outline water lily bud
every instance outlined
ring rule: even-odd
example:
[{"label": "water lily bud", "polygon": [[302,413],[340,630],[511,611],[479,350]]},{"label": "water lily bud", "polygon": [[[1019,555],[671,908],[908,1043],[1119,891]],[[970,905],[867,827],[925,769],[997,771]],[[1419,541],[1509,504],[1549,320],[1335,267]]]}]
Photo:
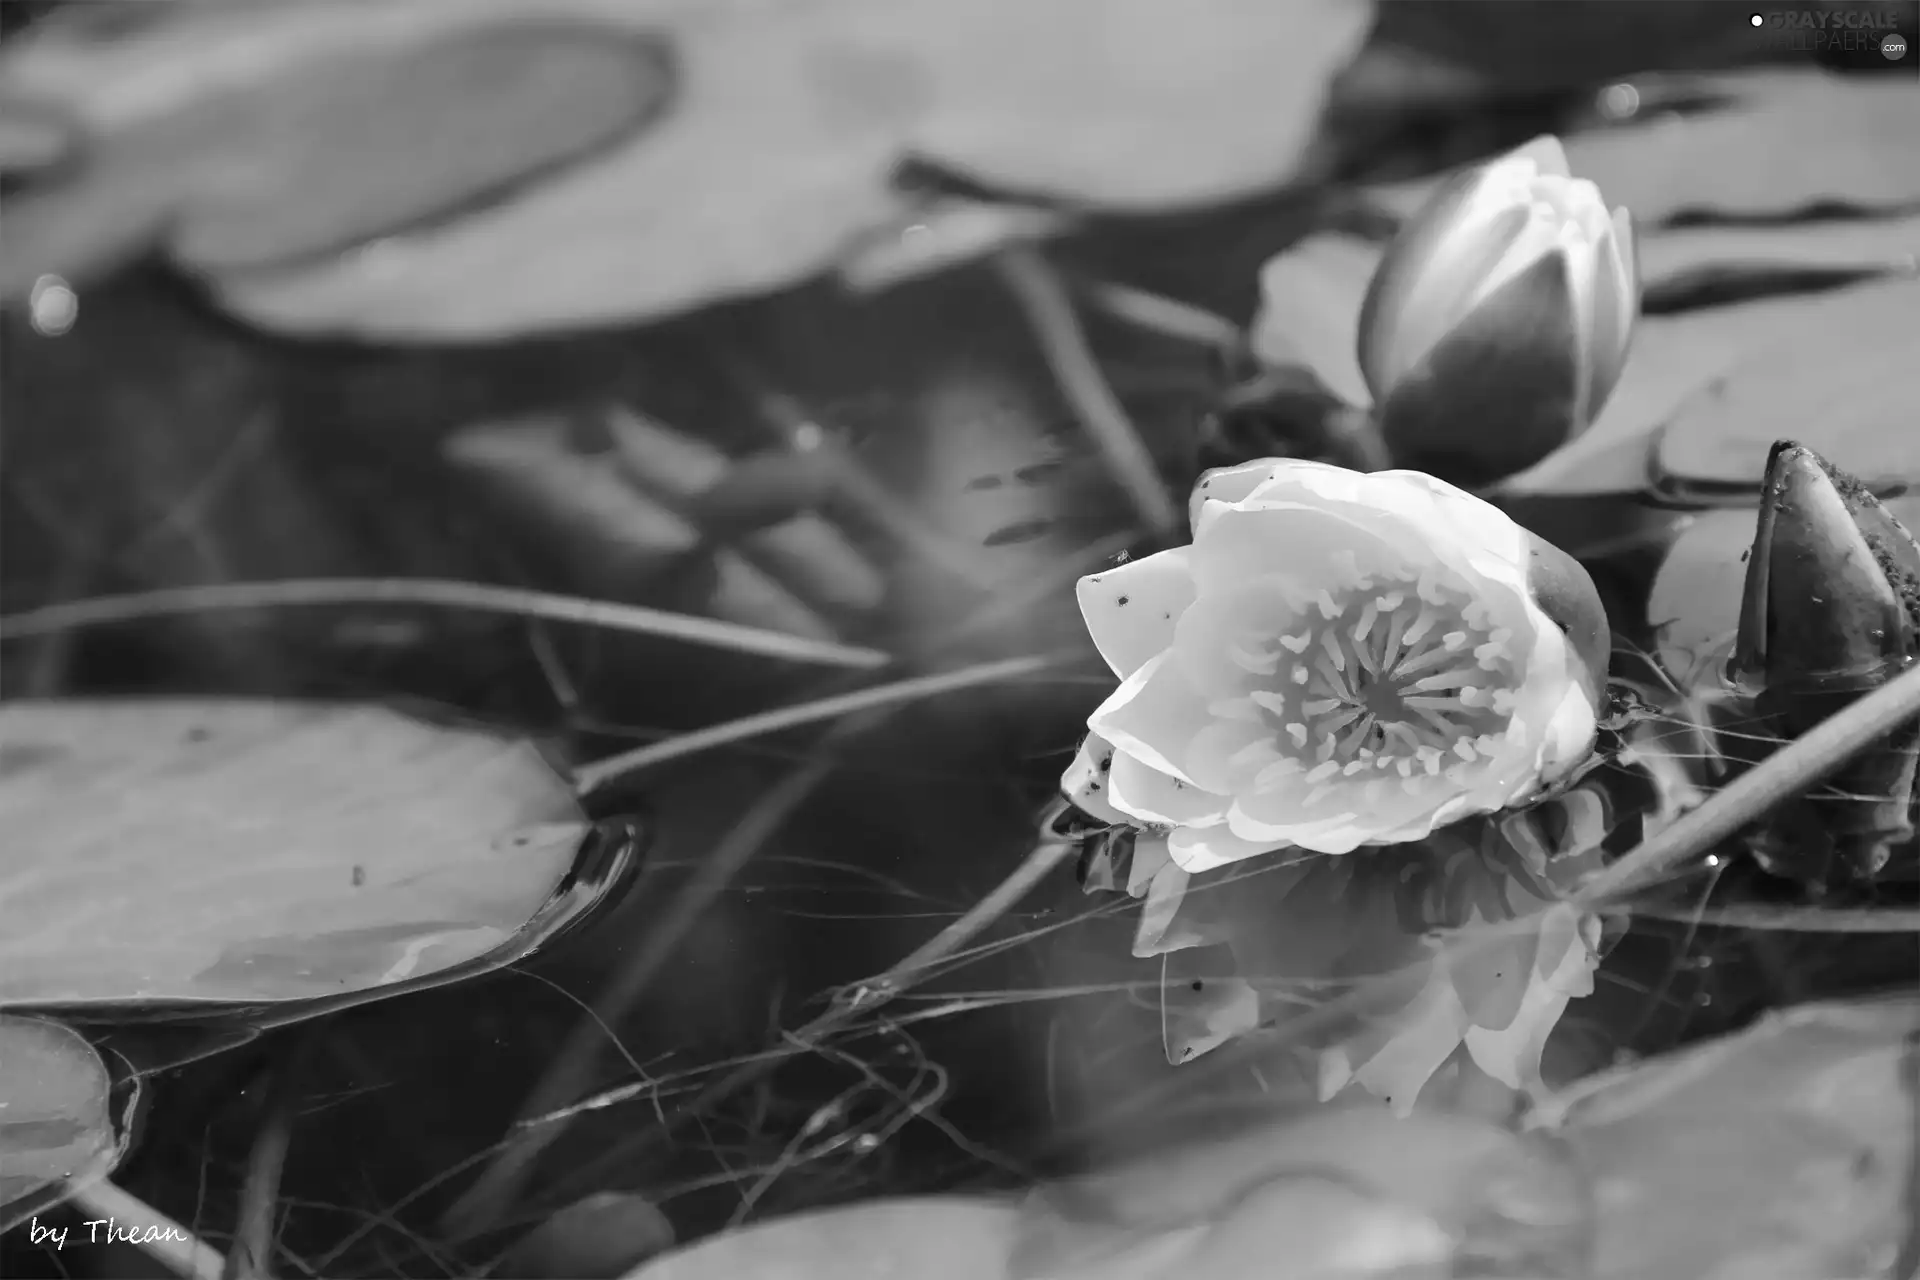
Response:
[{"label": "water lily bud", "polygon": [[1330,854],[1415,840],[1462,818],[1533,800],[1588,759],[1594,743],[1611,635],[1596,592],[1577,562],[1536,539],[1492,505],[1428,475],[1407,471],[1361,473],[1311,461],[1269,459],[1205,474],[1193,494],[1194,542],[1081,579],[1077,597],[1095,645],[1123,683],[1089,718],[1089,743],[1063,779],[1063,791],[1087,811],[1166,832],[1169,855],[1192,873],[1291,845]]},{"label": "water lily bud", "polygon": [[[1793,738],[1906,669],[1920,651],[1920,543],[1859,483],[1802,445],[1782,441],[1770,453],[1755,540],[1749,556],[1739,629],[1728,675],[1735,685],[1754,694],[1754,708],[1778,737]],[[1812,812],[1783,812],[1756,848],[1763,861],[1782,873],[1821,878],[1825,862],[1835,854],[1861,874],[1872,874],[1885,862],[1889,845],[1912,838],[1919,726],[1909,725],[1859,755],[1829,783],[1832,800],[1816,792],[1807,802]]]},{"label": "water lily bud", "polygon": [[1609,211],[1593,182],[1571,177],[1559,140],[1544,136],[1491,163],[1465,171],[1448,181],[1400,231],[1370,282],[1360,315],[1358,355],[1383,434],[1397,461],[1469,484],[1487,483],[1525,469],[1588,427],[1612,391],[1625,362],[1640,306],[1631,222],[1625,207]]}]

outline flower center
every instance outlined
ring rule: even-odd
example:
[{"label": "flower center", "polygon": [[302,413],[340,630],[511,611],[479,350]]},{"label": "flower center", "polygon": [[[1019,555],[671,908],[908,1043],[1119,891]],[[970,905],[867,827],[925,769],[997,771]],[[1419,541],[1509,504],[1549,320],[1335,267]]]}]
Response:
[{"label": "flower center", "polygon": [[1279,729],[1279,766],[1287,772],[1303,767],[1317,794],[1338,775],[1365,781],[1400,780],[1410,791],[1441,774],[1453,775],[1496,751],[1512,715],[1519,662],[1511,629],[1495,626],[1487,608],[1465,588],[1430,567],[1417,572],[1359,578],[1339,597],[1324,588],[1300,603],[1294,629],[1234,646],[1233,658],[1252,674],[1278,678],[1270,688],[1249,695]]}]

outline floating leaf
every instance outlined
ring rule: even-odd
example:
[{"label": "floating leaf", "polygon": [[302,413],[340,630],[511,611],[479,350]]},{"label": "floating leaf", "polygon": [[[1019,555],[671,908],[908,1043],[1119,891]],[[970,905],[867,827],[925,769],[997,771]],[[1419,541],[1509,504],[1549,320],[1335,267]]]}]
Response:
[{"label": "floating leaf", "polygon": [[[1795,69],[1769,68],[1700,78],[1690,83],[1700,96],[1725,100],[1718,108],[1687,115],[1663,115],[1569,136],[1563,139],[1572,173],[1596,182],[1610,205],[1626,204],[1639,231],[1680,214],[1711,213],[1752,217],[1791,215],[1826,205],[1871,212],[1910,208],[1920,202],[1920,150],[1912,142],[1912,91],[1909,79],[1897,76],[1841,76]],[[1386,207],[1404,214],[1413,212],[1439,182],[1436,178],[1378,189],[1371,194]]]},{"label": "floating leaf", "polygon": [[1313,371],[1327,388],[1353,406],[1365,406],[1372,402],[1357,360],[1357,327],[1362,299],[1383,251],[1381,246],[1349,236],[1323,233],[1309,238],[1270,260],[1260,272],[1261,305],[1250,336],[1255,353],[1270,365],[1300,365]]},{"label": "floating leaf", "polygon": [[70,159],[78,144],[72,122],[61,119],[57,113],[31,104],[14,101],[0,103],[0,173],[15,173],[44,168]]},{"label": "floating leaf", "polygon": [[[1290,1245],[1308,1240],[1301,1211],[1328,1204],[1321,1191],[1337,1185],[1380,1209],[1398,1205],[1452,1234],[1467,1257],[1526,1255],[1539,1263],[1578,1253],[1588,1209],[1583,1186],[1560,1151],[1482,1120],[1437,1109],[1401,1118],[1373,1105],[1344,1105],[1284,1112],[1264,1102],[1203,1113],[1187,1109],[1133,1153],[1097,1171],[1037,1189],[1027,1200],[1015,1257],[1017,1276],[1174,1275],[1271,1276],[1275,1257],[1286,1257],[1298,1267],[1282,1275],[1401,1275],[1390,1268],[1344,1272],[1333,1268],[1339,1242],[1314,1242],[1333,1256],[1293,1253]],[[1211,1246],[1207,1259],[1238,1264],[1138,1272],[1089,1265],[1103,1255],[1145,1252],[1156,1240],[1175,1256]],[[1559,1266],[1542,1265],[1539,1270],[1495,1274],[1566,1275]]]},{"label": "floating leaf", "polygon": [[593,1194],[561,1209],[519,1239],[492,1272],[500,1276],[537,1280],[614,1280],[673,1245],[676,1234],[670,1221],[649,1199],[634,1193],[606,1191]]},{"label": "floating leaf", "polygon": [[109,1174],[125,1152],[113,1118],[112,1081],[105,1063],[82,1035],[56,1022],[0,1013],[0,1231],[4,1231],[63,1198],[63,1186],[69,1182],[87,1183]]},{"label": "floating leaf", "polygon": [[1913,1204],[1911,1175],[1920,1123],[1911,1089],[1913,1037],[1920,1032],[1920,1000],[1904,997],[1806,1006],[1769,1014],[1749,1030],[1580,1082],[1539,1114],[1572,1145],[1595,1182],[1598,1222],[1595,1280],[1669,1280],[1673,1277],[1857,1277],[1887,1274]]},{"label": "floating leaf", "polygon": [[294,1016],[274,1005],[353,1002],[444,981],[518,959],[598,899],[631,862],[627,851],[591,840],[566,786],[528,744],[477,731],[435,728],[377,707],[245,700],[17,701],[0,707],[0,828],[8,832],[9,861],[0,870],[0,911],[11,924],[0,940],[0,1004],[143,1010],[157,1002],[251,1004],[262,1017]]},{"label": "floating leaf", "polygon": [[[499,121],[498,132],[560,150],[620,116],[580,85],[553,88],[573,106],[562,115],[468,76],[384,80],[416,52],[460,38],[513,40],[528,21],[519,0],[399,3],[366,7],[288,0],[271,6],[194,5],[116,38],[25,38],[0,64],[0,89],[35,93],[89,121],[106,140],[98,164],[70,190],[71,228],[100,224],[91,239],[119,253],[153,235],[159,197],[194,183],[193,215],[208,228],[182,241],[186,262],[211,270],[216,294],[246,315],[275,326],[409,337],[484,338],[534,329],[642,319],[789,285],[831,267],[869,235],[908,223],[919,201],[892,181],[900,162],[914,157],[1000,188],[1125,209],[1181,208],[1246,195],[1289,179],[1314,134],[1327,82],[1363,40],[1373,12],[1367,0],[1061,0],[1045,5],[908,0],[820,0],[798,5],[699,5],[677,0],[556,0],[541,7],[541,23],[605,23],[599,56],[606,63],[640,36],[672,50],[673,109],[642,135],[445,224],[384,237],[375,250],[304,263],[294,253],[367,238],[378,225],[448,203],[418,172],[457,173],[467,185],[531,167],[538,148],[502,148],[499,173],[438,161],[439,145],[409,146],[375,126],[353,147],[344,128],[315,134],[330,144],[318,158],[296,147],[267,171],[315,175],[316,187],[272,181],[229,203],[224,183],[179,162],[189,120],[217,120],[217,134],[250,138],[249,121],[294,117],[274,109],[291,81],[405,103],[407,121]],[[299,108],[299,118],[350,121],[369,108],[322,98]],[[664,82],[652,62],[605,96],[634,113],[634,85]],[[213,231],[239,225],[247,251],[236,258]],[[480,122],[456,134],[488,137]]]},{"label": "floating leaf", "polygon": [[1638,239],[1640,270],[1655,298],[1675,294],[1697,281],[1791,272],[1810,273],[1913,274],[1920,266],[1920,215],[1899,218],[1827,220],[1779,225],[1721,225],[1664,229]]},{"label": "floating leaf", "polygon": [[[81,109],[97,129],[83,166],[10,198],[7,295],[45,270],[91,277],[148,236],[161,237],[184,263],[203,269],[232,270],[342,249],[501,195],[641,127],[665,108],[674,93],[671,51],[644,33],[577,22],[536,20],[377,47],[317,49],[277,67],[271,95],[250,84],[214,79],[193,96],[180,85],[174,110],[122,88],[83,94]],[[147,67],[133,77],[165,101],[164,75]],[[189,23],[199,22],[204,6],[179,6]],[[28,59],[24,77],[31,85],[40,64]],[[0,84],[22,78],[0,65]]]},{"label": "floating leaf", "polygon": [[793,1216],[721,1234],[655,1260],[630,1273],[630,1280],[881,1280],[910,1276],[917,1280],[984,1280],[1005,1275],[1019,1210],[1014,1205],[986,1200],[949,1197],[883,1200],[852,1207]]},{"label": "floating leaf", "polygon": [[[1800,389],[1792,403],[1805,410],[1808,396],[1824,392],[1841,394],[1841,383],[1826,379],[1823,364],[1859,358],[1843,335],[1869,333],[1863,340],[1878,348],[1898,343],[1902,331],[1872,335],[1875,323],[1894,324],[1910,314],[1920,282],[1883,280],[1811,296],[1786,296],[1644,319],[1619,384],[1593,428],[1534,466],[1502,483],[1506,491],[1529,494],[1618,492],[1644,489],[1653,477],[1652,436],[1684,413],[1700,416],[1707,428],[1732,426],[1713,410],[1716,401],[1752,377],[1776,383],[1789,373],[1755,357],[1765,350],[1775,366],[1785,360]],[[1756,489],[1773,438],[1798,438],[1872,484],[1908,469],[1914,436],[1867,430],[1851,409],[1837,423],[1845,434],[1828,432],[1821,421],[1800,416],[1787,423],[1774,416],[1764,434],[1742,437],[1753,456],[1738,470],[1719,462],[1699,478]],[[1887,404],[1881,387],[1848,385],[1844,394],[1858,395],[1869,408]],[[1677,455],[1682,465],[1693,466],[1693,445]]]},{"label": "floating leaf", "polygon": [[1745,347],[1730,364],[1710,372],[1665,425],[1655,460],[1657,485],[1670,490],[1687,485],[1758,487],[1774,440],[1797,439],[1873,488],[1920,482],[1920,430],[1913,407],[1911,373],[1920,350],[1920,281],[1906,280],[1859,287],[1803,303],[1800,330]]}]

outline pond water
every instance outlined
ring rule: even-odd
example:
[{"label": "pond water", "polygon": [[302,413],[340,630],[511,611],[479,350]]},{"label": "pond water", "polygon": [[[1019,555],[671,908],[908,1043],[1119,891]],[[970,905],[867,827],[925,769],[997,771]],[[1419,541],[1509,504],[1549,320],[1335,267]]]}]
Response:
[{"label": "pond water", "polygon": [[[404,77],[409,22],[290,0],[273,19],[179,3],[8,6],[0,59],[0,195],[10,216],[0,352],[0,694],[11,703],[176,697],[205,730],[137,716],[39,757],[21,718],[0,742],[0,813],[33,839],[0,851],[0,1006],[81,1027],[138,1103],[110,1185],[220,1251],[270,1237],[272,1270],[334,1276],[474,1275],[562,1208],[613,1191],[494,1274],[620,1274],[663,1242],[877,1196],[1015,1190],[1189,1133],[1173,1103],[1310,1105],[1322,1080],[1290,1050],[1170,1066],[1176,1043],[1239,1039],[1227,1006],[1179,1002],[1193,950],[1136,956],[1139,903],[1094,892],[1107,857],[1124,890],[1132,838],[1066,847],[1051,806],[1114,676],[1089,642],[1074,579],[1187,541],[1185,499],[1203,468],[1296,454],[1354,465],[1353,414],[1315,351],[1350,353],[1360,294],[1329,269],[1267,266],[1314,235],[1352,238],[1362,285],[1420,181],[1551,133],[1680,129],[1717,111],[1802,120],[1784,158],[1744,151],[1696,182],[1721,208],[1635,211],[1645,307],[1616,418],[1740,350],[1814,331],[1882,336],[1909,317],[1920,165],[1876,115],[1815,162],[1840,106],[1669,74],[1852,71],[1864,52],[1835,40],[1815,53],[1729,30],[1728,4],[1383,4],[1292,3],[1300,39],[1271,55],[1340,109],[1264,140],[1231,109],[1050,64],[1031,133],[1075,138],[1057,157],[963,75],[1000,75],[989,23],[943,35],[954,65],[895,83],[910,25],[823,0],[792,38],[833,44],[850,116],[825,140],[722,120],[729,104],[787,91],[785,45],[650,5],[672,51],[610,106],[585,62],[538,73],[493,48]],[[1580,560],[1611,625],[1616,698],[1603,706],[1602,743],[1641,745],[1539,821],[1549,843],[1586,831],[1595,868],[1730,781],[1693,737],[1721,686],[1673,658],[1676,619],[1688,660],[1725,657],[1769,443],[1832,423],[1816,446],[1910,514],[1912,391],[1875,389],[1913,350],[1867,341],[1806,347],[1798,380],[1723,383],[1752,406],[1794,401],[1719,463],[1657,468],[1632,426],[1556,480],[1496,498],[1517,523]],[[1765,1012],[1913,984],[1911,827],[1880,874],[1849,878],[1723,842],[1672,882],[1593,919],[1597,973],[1545,1043],[1545,1087],[1741,1029]],[[1283,924],[1327,986],[1294,985],[1279,1004],[1304,1010],[1368,973],[1357,888],[1317,885]],[[708,185],[679,199],[639,173],[599,215],[540,195],[613,156],[612,119],[700,154],[679,164]],[[54,1196],[0,1241],[0,1275],[160,1275],[133,1246],[51,1248],[33,1229],[95,1216]],[[1504,1123],[1520,1103],[1461,1051],[1422,1102]],[[1257,85],[1222,26],[1168,76]],[[280,79],[202,87],[256,28]],[[1657,193],[1666,142],[1596,160]],[[314,722],[286,710],[310,702],[389,708],[405,718]],[[909,149],[869,116],[933,94]],[[82,144],[33,93],[94,113]],[[1004,45],[1005,98],[1022,102],[1031,70]],[[28,42],[75,22],[72,65]],[[1837,367],[1862,403],[1801,391]],[[809,713],[698,737],[771,710],[837,699]],[[962,926],[1025,863],[1034,883]],[[853,245],[888,288],[851,289]],[[933,676],[934,686],[861,701],[860,690]],[[1780,1167],[1724,1171],[1769,1186],[1800,1176]],[[877,980],[948,928],[929,963]],[[1913,40],[1914,5],[1879,9]],[[549,925],[505,949],[543,901]],[[1415,947],[1439,918],[1392,927]]]}]

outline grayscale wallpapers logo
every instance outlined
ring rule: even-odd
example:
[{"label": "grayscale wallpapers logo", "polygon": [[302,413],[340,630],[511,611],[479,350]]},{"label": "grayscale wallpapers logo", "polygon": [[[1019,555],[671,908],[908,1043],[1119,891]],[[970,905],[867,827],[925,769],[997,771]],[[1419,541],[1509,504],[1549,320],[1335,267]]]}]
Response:
[{"label": "grayscale wallpapers logo", "polygon": [[1892,10],[1857,9],[1779,10],[1752,11],[1748,23],[1757,30],[1764,29],[1766,46],[1773,49],[1825,52],[1867,52],[1876,50],[1891,62],[1905,57],[1909,43],[1899,32],[1898,14]]}]

